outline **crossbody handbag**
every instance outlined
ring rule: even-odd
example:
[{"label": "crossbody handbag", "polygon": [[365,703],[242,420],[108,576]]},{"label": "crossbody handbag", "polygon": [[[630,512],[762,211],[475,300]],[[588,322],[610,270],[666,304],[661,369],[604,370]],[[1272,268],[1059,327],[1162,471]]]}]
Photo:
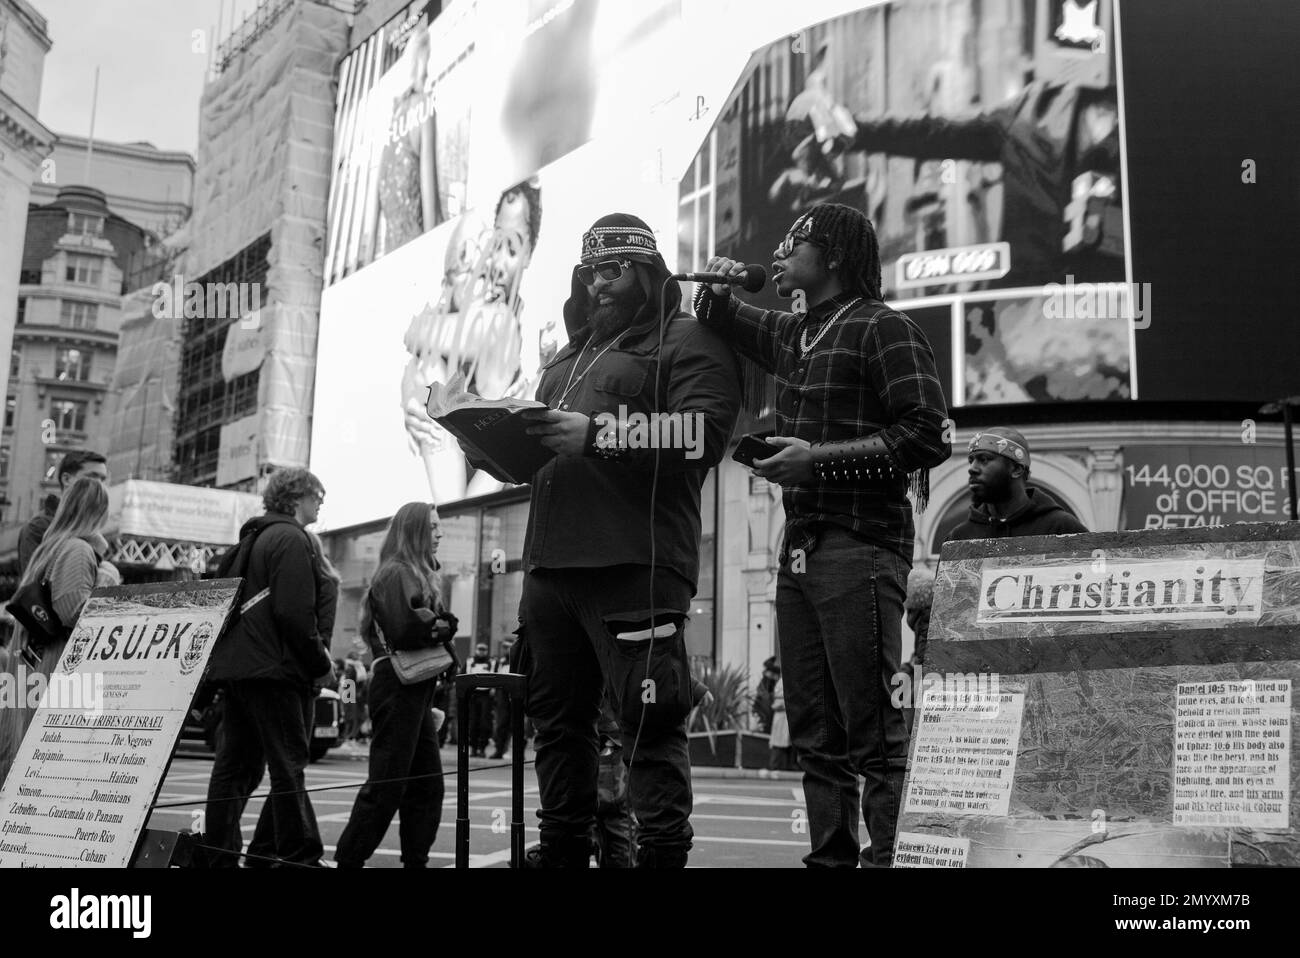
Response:
[{"label": "crossbody handbag", "polygon": [[374,609],[372,601],[370,605],[372,626],[381,646],[389,657],[397,677],[403,685],[417,684],[439,676],[453,666],[459,664],[449,640],[443,640],[436,646],[414,650],[394,650],[388,645],[382,629],[374,615]]},{"label": "crossbody handbag", "polygon": [[[54,609],[51,586],[49,578],[52,561],[39,580],[32,582],[16,591],[4,608],[24,627],[27,634],[27,645],[32,652],[39,652],[52,643],[66,640],[71,632],[71,627],[64,624]],[[103,559],[92,545],[97,564]]]},{"label": "crossbody handbag", "polygon": [[51,643],[64,640],[69,632],[54,610],[50,583],[46,574],[18,590],[6,605],[6,610],[22,625],[27,634],[27,643],[33,649],[40,650]]}]

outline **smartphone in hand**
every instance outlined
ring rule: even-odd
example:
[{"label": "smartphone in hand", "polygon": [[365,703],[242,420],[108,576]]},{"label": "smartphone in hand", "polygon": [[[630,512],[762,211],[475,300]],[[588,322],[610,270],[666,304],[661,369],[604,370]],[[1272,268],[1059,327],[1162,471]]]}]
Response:
[{"label": "smartphone in hand", "polygon": [[779,452],[779,448],[768,444],[765,439],[774,435],[774,431],[765,433],[748,434],[742,438],[732,456],[734,460],[752,469],[756,460],[769,458]]}]

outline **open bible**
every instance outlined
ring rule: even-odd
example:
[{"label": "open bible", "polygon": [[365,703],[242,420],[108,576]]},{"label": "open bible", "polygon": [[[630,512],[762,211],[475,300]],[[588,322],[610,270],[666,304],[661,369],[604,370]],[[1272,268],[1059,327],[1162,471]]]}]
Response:
[{"label": "open bible", "polygon": [[528,484],[536,472],[557,454],[542,445],[540,437],[527,435],[525,430],[534,424],[522,417],[525,410],[549,408],[543,402],[508,398],[496,400],[483,399],[466,390],[463,376],[457,373],[447,384],[435,383],[430,385],[426,408],[428,415],[455,436],[463,450],[469,456],[483,462],[497,475],[517,484]]}]

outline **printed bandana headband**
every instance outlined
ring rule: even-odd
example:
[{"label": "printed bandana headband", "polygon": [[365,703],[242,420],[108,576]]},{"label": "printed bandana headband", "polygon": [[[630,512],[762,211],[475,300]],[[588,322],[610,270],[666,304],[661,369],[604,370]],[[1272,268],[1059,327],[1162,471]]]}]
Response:
[{"label": "printed bandana headband", "polygon": [[778,249],[780,257],[787,257],[793,252],[794,244],[801,240],[819,246],[824,246],[824,238],[819,234],[814,234],[813,213],[809,212],[801,216],[795,223],[779,245]]},{"label": "printed bandana headband", "polygon": [[999,455],[1028,468],[1030,464],[1030,456],[1028,450],[1015,441],[1005,437],[991,433],[977,433],[972,439],[968,448],[968,455],[977,451],[984,451]]},{"label": "printed bandana headband", "polygon": [[659,255],[653,233],[647,229],[629,225],[627,226],[595,226],[583,235],[581,260],[584,264],[632,254],[655,257]]}]

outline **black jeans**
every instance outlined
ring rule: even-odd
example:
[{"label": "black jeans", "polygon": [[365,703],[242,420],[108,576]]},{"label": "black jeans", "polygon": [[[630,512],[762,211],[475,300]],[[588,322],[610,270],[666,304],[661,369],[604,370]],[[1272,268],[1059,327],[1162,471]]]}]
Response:
[{"label": "black jeans", "polygon": [[274,680],[234,680],[228,683],[224,699],[224,713],[209,785],[206,810],[206,844],[230,852],[213,863],[217,867],[237,867],[242,844],[240,819],[249,796],[261,781],[263,768],[268,769],[272,794],[267,799],[273,836],[267,850],[283,862],[306,865],[319,864],[323,850],[314,812],[305,789],[304,770],[308,762],[307,731],[304,724],[311,694],[309,687]]},{"label": "black jeans", "polygon": [[[655,571],[655,621],[675,623],[676,634],[649,642],[615,639],[616,633],[649,626],[650,567],[625,565],[601,568],[535,569],[526,576],[519,613],[533,659],[528,686],[528,713],[536,727],[536,770],[539,782],[542,843],[555,847],[579,850],[586,847],[597,813],[598,723],[607,678],[621,732],[624,760],[629,766],[629,798],[637,821],[638,865],[684,867],[693,836],[689,818],[693,803],[685,720],[691,704],[691,685],[684,643],[684,618],[695,588],[683,577],[662,567]],[[647,676],[646,652],[653,653]]]},{"label": "black jeans", "polygon": [[381,843],[395,813],[400,813],[399,831],[401,860],[405,867],[425,867],[441,821],[444,787],[438,739],[431,710],[436,678],[408,686],[400,683],[388,658],[375,663],[369,701],[373,734],[370,747],[369,778],[358,794],[348,823],[339,841],[334,857],[341,867],[360,867]]},{"label": "black jeans", "polygon": [[[252,839],[248,846],[245,867],[250,868],[272,867],[273,862],[267,860],[275,857],[274,818],[271,801],[265,801],[262,807]],[[310,752],[312,735],[315,724],[315,689],[313,694],[304,697],[304,717],[308,751]],[[250,794],[261,784],[265,766],[263,765],[248,790]]]},{"label": "black jeans", "polygon": [[806,556],[806,569],[796,572],[783,563],[778,576],[777,611],[785,696],[792,743],[802,769],[812,851],[803,860],[809,866],[857,867],[859,856],[858,826],[859,774],[866,780],[861,806],[871,842],[871,865],[890,865],[907,756],[908,734],[903,712],[891,704],[892,676],[902,671],[901,632],[905,586],[910,563],[895,553],[869,544],[836,527],[824,527],[815,548]]}]

